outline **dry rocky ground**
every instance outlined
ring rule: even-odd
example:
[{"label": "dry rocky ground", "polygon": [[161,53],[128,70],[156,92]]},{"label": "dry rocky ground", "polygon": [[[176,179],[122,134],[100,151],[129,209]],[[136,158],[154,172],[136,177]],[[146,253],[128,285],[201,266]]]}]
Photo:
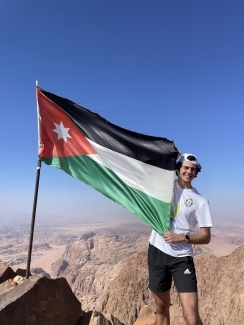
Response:
[{"label": "dry rocky ground", "polygon": [[[198,276],[200,313],[205,325],[242,325],[244,317],[244,283],[243,279],[244,271],[244,246],[241,246],[228,256],[215,258],[204,258],[196,260],[196,268]],[[147,286],[147,258],[145,253],[140,253],[132,257],[123,267],[120,272],[109,285],[103,297],[103,300],[99,310],[105,314],[113,314],[117,319],[125,324],[134,324],[138,317],[140,312],[145,305],[149,305],[151,312],[151,320],[154,321],[155,317],[154,313],[155,309],[154,302]],[[170,312],[172,325],[185,325],[177,294],[173,286],[171,297],[172,306]]]},{"label": "dry rocky ground", "polygon": [[[101,312],[109,318],[115,317],[120,324],[131,325],[136,322],[140,324],[139,314],[145,312],[145,305],[149,305],[147,312],[149,319],[153,321],[155,317],[153,300],[147,286],[147,272],[146,253],[150,229],[145,225],[139,222],[128,224],[119,224],[108,222],[94,222],[83,220],[77,220],[73,223],[51,224],[37,225],[35,231],[31,266],[35,268],[41,268],[54,277],[65,277],[70,285],[77,298],[81,301],[82,309],[86,311],[96,310]],[[200,309],[205,325],[228,325],[232,324],[241,325],[244,318],[244,287],[243,283],[244,257],[244,230],[243,225],[215,224],[211,244],[195,247],[196,257],[195,257],[198,274],[200,305]],[[26,267],[29,233],[29,224],[11,224],[3,223],[0,227],[0,262],[4,262],[13,267]],[[171,312],[172,318],[172,324],[179,325],[184,324],[178,298],[173,287]]]}]

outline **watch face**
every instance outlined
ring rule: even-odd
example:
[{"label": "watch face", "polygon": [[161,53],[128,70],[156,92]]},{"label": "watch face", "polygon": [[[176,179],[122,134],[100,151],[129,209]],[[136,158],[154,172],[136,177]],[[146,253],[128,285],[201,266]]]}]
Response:
[{"label": "watch face", "polygon": [[190,239],[188,235],[185,235],[185,241],[186,243],[189,242]]}]

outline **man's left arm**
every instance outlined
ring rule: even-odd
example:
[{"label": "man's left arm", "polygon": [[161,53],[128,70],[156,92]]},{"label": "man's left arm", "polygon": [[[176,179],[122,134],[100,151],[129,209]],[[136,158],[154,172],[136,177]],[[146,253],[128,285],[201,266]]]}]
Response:
[{"label": "man's left arm", "polygon": [[[188,235],[189,239],[188,243],[191,244],[198,244],[196,245],[203,244],[207,244],[210,242],[211,238],[211,228],[209,227],[199,227],[200,231],[199,234],[190,234]],[[186,242],[186,238],[185,234],[177,234],[173,232],[165,232],[163,236],[163,239],[164,237],[166,243],[177,243]]]}]

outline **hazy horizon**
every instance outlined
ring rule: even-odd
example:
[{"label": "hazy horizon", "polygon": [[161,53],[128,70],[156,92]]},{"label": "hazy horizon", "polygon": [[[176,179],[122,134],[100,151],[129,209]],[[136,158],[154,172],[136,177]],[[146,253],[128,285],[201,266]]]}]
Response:
[{"label": "hazy horizon", "polygon": [[[118,207],[119,213],[117,214],[113,212],[107,213],[96,213],[98,214],[92,213],[85,215],[57,214],[48,213],[44,214],[36,213],[35,225],[44,224],[55,224],[55,222],[62,224],[66,224],[73,223],[71,224],[79,223],[83,223],[87,224],[96,222],[99,223],[124,223],[128,224],[133,223],[139,223],[147,225],[145,222],[138,217],[132,214],[128,211],[122,208]],[[7,213],[0,213],[0,226],[2,222],[6,223],[10,222],[14,220],[18,223],[24,223],[31,224],[32,214],[24,213],[13,213],[9,212]],[[240,225],[244,225],[244,218],[232,217],[214,216],[214,225],[221,225],[221,222],[234,226],[236,224]]]}]

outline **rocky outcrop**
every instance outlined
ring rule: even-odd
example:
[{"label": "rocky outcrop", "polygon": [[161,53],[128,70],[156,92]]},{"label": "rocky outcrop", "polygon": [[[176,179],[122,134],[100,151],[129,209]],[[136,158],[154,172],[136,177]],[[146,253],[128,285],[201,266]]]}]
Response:
[{"label": "rocky outcrop", "polygon": [[81,319],[78,325],[125,325],[121,323],[112,315],[109,315],[108,318],[104,317],[105,316],[101,313],[95,310],[94,311],[90,311],[82,315]]},{"label": "rocky outcrop", "polygon": [[[146,230],[138,231],[136,225],[128,232],[124,227],[119,227],[112,231],[108,228],[104,228],[101,233],[89,232],[82,235],[81,239],[68,245],[63,257],[53,265],[56,276],[61,276],[66,278],[76,296],[82,303],[82,308],[87,311],[78,323],[81,309],[80,304],[63,278],[52,280],[39,276],[32,276],[28,280],[24,279],[26,270],[19,269],[14,271],[6,265],[0,265],[0,324],[22,325],[31,324],[53,325],[57,324],[62,325],[133,325],[152,324],[156,321],[154,299],[148,288],[147,251],[149,234]],[[195,247],[195,261],[198,277],[200,313],[205,325],[228,325],[233,324],[242,325],[244,317],[244,246],[237,248],[231,255],[219,258],[214,257],[210,248],[203,245]],[[173,285],[171,295],[171,301],[172,305],[170,309],[172,325],[185,325],[177,293]],[[48,276],[41,268],[31,269],[32,275],[37,273]],[[1,249],[12,248],[6,246],[2,244]]]},{"label": "rocky outcrop", "polygon": [[244,319],[244,246],[239,246],[234,252],[227,256],[211,259],[199,260],[196,266],[198,275],[199,294],[200,306],[200,311],[203,317],[205,325],[212,325],[223,324],[227,325],[232,324],[242,324]]},{"label": "rocky outcrop", "polygon": [[16,272],[14,272],[12,268],[3,263],[0,263],[0,284],[1,284],[6,281],[10,279],[12,279],[16,276]]},{"label": "rocky outcrop", "polygon": [[40,268],[31,268],[31,273],[34,275],[40,275],[44,276],[48,278],[51,278],[50,274],[46,272],[46,271],[39,267]]},{"label": "rocky outcrop", "polygon": [[139,315],[134,325],[140,325],[151,324],[151,325],[155,324],[156,320],[156,316],[155,312],[152,312],[152,311],[148,305],[145,305],[141,310]]},{"label": "rocky outcrop", "polygon": [[207,245],[193,245],[194,258],[196,259],[199,258],[210,258],[215,257],[211,250],[209,249]]},{"label": "rocky outcrop", "polygon": [[109,284],[119,272],[122,266],[128,259],[132,255],[137,254],[138,250],[137,247],[142,245],[146,247],[148,243],[148,236],[139,237],[140,244],[127,242],[120,239],[116,236],[109,236],[102,234],[89,233],[83,236],[81,240],[75,242],[67,246],[66,250],[62,258],[53,265],[54,274],[57,276],[61,276],[66,278],[76,296],[78,297],[82,304],[82,307],[84,311],[92,310],[98,305],[102,295],[107,288]]},{"label": "rocky outcrop", "polygon": [[[200,314],[205,325],[225,325],[236,324],[240,325],[243,323],[244,315],[244,246],[241,246],[228,256],[217,258],[217,257],[198,259],[195,260],[196,269],[198,277],[199,301]],[[103,315],[112,314],[122,323],[126,325],[132,325],[137,321],[143,324],[143,315],[137,320],[138,316],[143,309],[145,305],[148,305],[146,313],[147,318],[153,319],[155,308],[153,298],[150,293],[148,287],[148,282],[147,259],[146,253],[139,253],[131,258],[123,267],[117,277],[112,281],[103,297],[103,301],[98,309]],[[178,295],[174,286],[171,292],[171,301],[172,305],[170,309],[171,321],[171,325],[185,325],[183,318]],[[145,319],[144,325],[148,323]]]},{"label": "rocky outcrop", "polygon": [[[142,251],[147,252],[149,235],[148,231],[144,230],[136,232],[136,227],[132,223],[131,228],[131,233],[126,229],[119,227],[112,233],[105,227],[104,232],[107,234],[101,233],[89,232],[82,235],[81,239],[72,243],[67,246],[66,250],[61,259],[55,262],[52,268],[52,274],[57,277],[61,276],[66,278],[73,291],[82,304],[83,309],[86,311],[96,309],[101,302],[101,298],[110,283],[119,273],[124,263],[132,256]],[[196,253],[202,257],[213,256],[205,247],[199,248],[196,247]],[[114,235],[108,235],[111,233]]]},{"label": "rocky outcrop", "polygon": [[244,237],[240,236],[227,236],[225,240],[226,242],[234,245],[239,246],[244,244]]},{"label": "rocky outcrop", "polygon": [[141,310],[145,305],[153,302],[152,296],[148,288],[147,254],[145,252],[141,252],[130,258],[124,265],[117,277],[109,284],[107,291],[102,298],[103,302],[96,308],[106,316],[109,314],[113,314],[121,323],[128,324],[134,324]]},{"label": "rocky outcrop", "polygon": [[54,279],[52,280],[45,277],[33,276],[19,284],[13,287],[0,295],[0,313],[1,325],[40,325],[77,325],[81,315],[81,307],[80,303],[71,290],[67,282],[64,278]]}]

